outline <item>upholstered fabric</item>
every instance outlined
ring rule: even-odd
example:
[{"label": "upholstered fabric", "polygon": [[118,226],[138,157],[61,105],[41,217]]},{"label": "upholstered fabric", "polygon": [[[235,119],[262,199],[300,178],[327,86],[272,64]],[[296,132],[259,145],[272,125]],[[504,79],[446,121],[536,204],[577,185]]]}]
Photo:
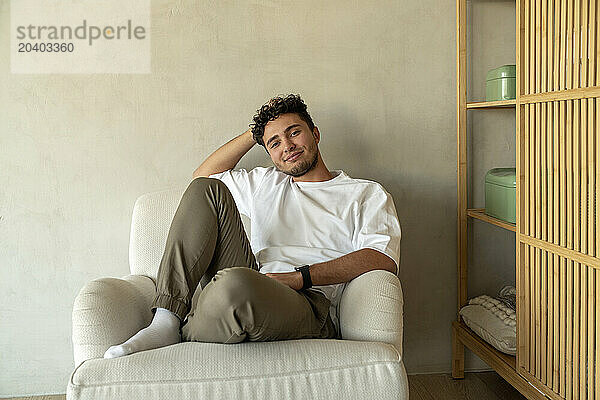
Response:
[{"label": "upholstered fabric", "polygon": [[[137,199],[134,205],[130,235],[129,254],[129,261],[131,274],[144,275],[156,279],[158,269],[164,250],[170,226],[182,196],[186,188],[182,187],[177,187],[171,189],[144,194]],[[250,220],[246,215],[240,214],[246,232],[249,238],[251,230]]]},{"label": "upholstered fabric", "polygon": [[168,190],[160,191],[144,194],[136,200],[133,211],[130,235],[129,256],[131,274],[144,275],[156,279],[158,269],[165,247],[167,236],[178,205],[186,188],[175,188]]},{"label": "upholstered fabric", "polygon": [[403,323],[403,295],[399,279],[391,272],[380,270],[374,270],[360,276],[348,283],[342,295],[339,307],[341,335],[343,339],[366,341],[377,341],[393,344],[401,356],[402,355]]},{"label": "upholstered fabric", "polygon": [[[124,341],[150,323],[152,316],[150,309],[155,289],[155,278],[172,218],[183,193],[182,188],[142,195],[135,203],[132,221],[130,243],[130,275],[120,278],[100,278],[85,284],[75,300],[73,311],[73,336],[75,369],[67,386],[67,399],[223,399],[232,398],[255,399],[375,399],[408,399],[407,379],[402,360],[403,300],[400,282],[394,274],[381,270],[370,271],[356,278],[345,287],[339,306],[341,340],[323,340],[311,339],[258,343],[247,342],[234,345],[188,342],[114,359],[103,359],[102,355],[109,346]],[[249,219],[242,217],[246,230],[250,228]]]},{"label": "upholstered fabric", "polygon": [[68,398],[73,399],[190,399],[356,399],[400,399],[407,398],[406,380],[400,379],[405,373],[399,355],[391,345],[374,342],[362,342],[339,340],[302,339],[276,342],[254,342],[226,345],[206,343],[183,343],[114,359],[96,359],[88,360],[77,368],[71,377],[68,388]]}]

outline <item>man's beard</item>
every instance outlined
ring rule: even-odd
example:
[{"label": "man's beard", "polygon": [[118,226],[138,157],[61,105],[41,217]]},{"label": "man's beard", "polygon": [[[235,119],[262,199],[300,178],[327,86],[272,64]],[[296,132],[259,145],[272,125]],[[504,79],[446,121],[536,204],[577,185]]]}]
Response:
[{"label": "man's beard", "polygon": [[295,177],[299,177],[304,175],[310,171],[315,168],[318,162],[318,151],[315,151],[313,160],[308,161],[308,160],[300,162],[291,169],[289,171],[285,171],[277,167],[279,171],[291,176]]}]

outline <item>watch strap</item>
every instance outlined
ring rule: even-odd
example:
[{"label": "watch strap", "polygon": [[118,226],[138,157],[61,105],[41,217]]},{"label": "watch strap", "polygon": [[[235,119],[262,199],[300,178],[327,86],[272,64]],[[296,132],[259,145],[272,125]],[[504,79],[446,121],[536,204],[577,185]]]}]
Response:
[{"label": "watch strap", "polygon": [[307,289],[312,287],[312,282],[309,270],[310,265],[303,265],[305,266],[297,267],[295,269],[296,271],[300,271],[302,275],[303,279],[303,285],[301,289],[302,290]]}]

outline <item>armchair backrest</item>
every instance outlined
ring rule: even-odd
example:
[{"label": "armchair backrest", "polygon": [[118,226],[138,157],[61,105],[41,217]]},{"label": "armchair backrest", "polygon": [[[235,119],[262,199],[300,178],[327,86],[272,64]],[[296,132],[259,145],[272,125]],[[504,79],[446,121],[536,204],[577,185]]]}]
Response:
[{"label": "armchair backrest", "polygon": [[[148,193],[141,196],[136,200],[133,211],[130,235],[129,252],[129,261],[131,274],[148,276],[155,280],[157,275],[160,262],[164,251],[169,230],[174,216],[182,196],[187,187],[179,187],[170,189]],[[250,235],[250,221],[247,216],[241,215],[244,226],[249,238]]]}]

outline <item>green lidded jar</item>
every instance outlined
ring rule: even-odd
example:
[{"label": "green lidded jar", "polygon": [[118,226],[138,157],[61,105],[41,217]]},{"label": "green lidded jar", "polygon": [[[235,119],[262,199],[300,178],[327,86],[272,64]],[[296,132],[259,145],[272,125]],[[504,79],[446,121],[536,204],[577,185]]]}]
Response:
[{"label": "green lidded jar", "polygon": [[510,223],[516,223],[516,168],[494,168],[487,172],[485,178],[485,213],[492,216]]},{"label": "green lidded jar", "polygon": [[488,71],[486,78],[486,101],[498,101],[516,99],[516,65],[504,65],[502,66]]}]

